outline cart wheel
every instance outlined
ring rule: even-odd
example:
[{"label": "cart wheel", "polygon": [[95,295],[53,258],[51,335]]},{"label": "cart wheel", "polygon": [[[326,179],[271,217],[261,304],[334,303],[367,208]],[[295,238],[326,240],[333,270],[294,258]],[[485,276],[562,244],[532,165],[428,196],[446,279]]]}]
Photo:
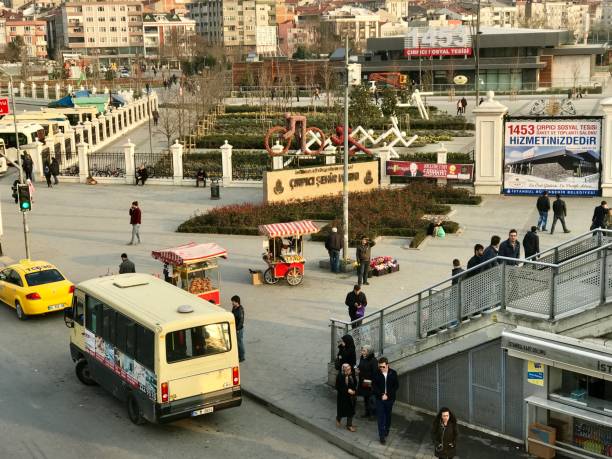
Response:
[{"label": "cart wheel", "polygon": [[301,283],[303,279],[303,275],[298,268],[294,267],[289,270],[286,275],[286,280],[288,284],[292,286],[296,286],[300,284]]},{"label": "cart wheel", "polygon": [[274,276],[274,272],[272,268],[268,268],[264,273],[263,278],[264,276],[264,282],[271,285],[275,284],[280,280]]}]

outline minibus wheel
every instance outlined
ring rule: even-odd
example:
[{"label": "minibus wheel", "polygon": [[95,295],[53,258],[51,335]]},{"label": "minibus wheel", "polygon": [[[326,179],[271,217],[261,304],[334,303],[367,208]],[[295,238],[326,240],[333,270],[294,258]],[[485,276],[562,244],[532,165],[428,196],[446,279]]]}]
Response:
[{"label": "minibus wheel", "polygon": [[128,415],[131,422],[137,425],[143,425],[146,421],[142,414],[142,411],[138,402],[137,398],[130,392],[127,399],[127,405]]},{"label": "minibus wheel", "polygon": [[83,384],[88,385],[96,385],[95,381],[92,377],[89,366],[87,360],[82,359],[77,362],[76,367],[76,373],[77,377]]}]

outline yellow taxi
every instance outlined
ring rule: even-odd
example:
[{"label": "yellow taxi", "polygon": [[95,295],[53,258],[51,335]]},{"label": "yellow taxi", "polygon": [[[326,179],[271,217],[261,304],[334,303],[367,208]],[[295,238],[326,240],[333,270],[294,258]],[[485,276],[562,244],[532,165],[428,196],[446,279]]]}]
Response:
[{"label": "yellow taxi", "polygon": [[17,317],[21,320],[26,320],[29,315],[38,315],[65,309],[71,306],[74,286],[55,266],[45,261],[35,261],[24,259],[19,262],[0,270],[0,301],[16,309]]}]

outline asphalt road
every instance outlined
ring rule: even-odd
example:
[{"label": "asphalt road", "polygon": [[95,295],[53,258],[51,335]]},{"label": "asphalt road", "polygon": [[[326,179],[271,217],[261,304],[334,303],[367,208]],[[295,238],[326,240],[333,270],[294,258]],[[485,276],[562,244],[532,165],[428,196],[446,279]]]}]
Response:
[{"label": "asphalt road", "polygon": [[135,426],[128,420],[124,405],[99,387],[84,386],[76,378],[68,347],[68,330],[64,325],[61,313],[19,322],[9,307],[0,305],[0,458],[68,459],[73,458],[194,458],[198,457],[227,458],[243,457],[247,451],[250,458],[341,458],[349,456],[299,427],[269,412],[246,398],[241,407],[167,425]]}]

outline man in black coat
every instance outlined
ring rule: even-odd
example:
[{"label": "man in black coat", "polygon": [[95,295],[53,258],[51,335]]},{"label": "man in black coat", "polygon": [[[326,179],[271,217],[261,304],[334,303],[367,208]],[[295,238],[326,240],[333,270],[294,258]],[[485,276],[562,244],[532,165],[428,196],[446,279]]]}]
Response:
[{"label": "man in black coat", "polygon": [[595,207],[594,212],[592,219],[592,224],[590,228],[592,230],[598,228],[604,228],[604,220],[606,215],[608,211],[608,205],[606,201],[602,201],[600,206]]},{"label": "man in black coat", "polygon": [[[490,244],[484,251],[482,258],[482,262],[489,261],[487,260],[493,259],[498,256],[498,252],[501,240],[500,236],[496,235],[491,237]],[[486,269],[495,266],[499,263],[496,262],[492,262],[485,266]]]},{"label": "man in black coat", "polygon": [[523,241],[523,245],[525,257],[527,258],[540,252],[539,241],[539,237],[537,234],[537,226],[532,226],[530,231],[525,234]]},{"label": "man in black coat", "polygon": [[547,191],[543,191],[542,195],[538,199],[536,205],[539,215],[537,226],[538,230],[546,231],[546,227],[547,223],[548,213],[551,207],[550,202]]},{"label": "man in black coat", "polygon": [[553,223],[551,227],[551,236],[554,232],[554,229],[556,225],[557,220],[560,220],[565,234],[571,232],[567,228],[565,222],[565,218],[567,214],[567,210],[565,202],[561,198],[559,194],[557,194],[556,199],[553,203]]},{"label": "man in black coat", "polygon": [[[367,299],[365,294],[361,290],[360,285],[356,284],[351,292],[348,293],[345,300],[345,304],[348,308],[349,315],[352,322],[361,317],[358,314],[358,309],[363,308],[363,314],[365,314],[365,308],[367,305]],[[361,321],[354,323],[353,328],[361,325]]]},{"label": "man in black coat", "polygon": [[373,394],[376,399],[376,411],[377,415],[379,439],[381,444],[385,444],[390,430],[392,410],[396,397],[397,390],[399,389],[399,382],[397,373],[393,370],[389,368],[388,359],[382,356],[378,361],[378,365],[379,371],[375,376],[372,384]]},{"label": "man in black coat", "polygon": [[51,161],[50,167],[50,171],[52,176],[54,180],[54,184],[57,185],[59,184],[58,177],[60,172],[60,168],[59,163],[56,157],[53,157]]},{"label": "man in black coat", "polygon": [[[484,247],[480,244],[476,244],[474,247],[474,254],[469,260],[467,266],[468,271],[483,262],[483,257]],[[470,277],[482,271],[482,267],[469,272],[466,275],[466,277]]]},{"label": "man in black coat", "polygon": [[[520,257],[520,243],[517,239],[518,235],[516,229],[511,229],[509,232],[509,236],[507,240],[503,241],[500,245],[498,255],[503,257],[519,259]],[[518,262],[506,261],[506,265],[518,265]]]},{"label": "man in black coat", "polygon": [[338,232],[337,227],[332,227],[331,231],[328,236],[325,243],[325,248],[327,249],[330,259],[330,266],[331,272],[338,273],[340,272],[340,252],[342,248],[343,244],[343,238]]}]

